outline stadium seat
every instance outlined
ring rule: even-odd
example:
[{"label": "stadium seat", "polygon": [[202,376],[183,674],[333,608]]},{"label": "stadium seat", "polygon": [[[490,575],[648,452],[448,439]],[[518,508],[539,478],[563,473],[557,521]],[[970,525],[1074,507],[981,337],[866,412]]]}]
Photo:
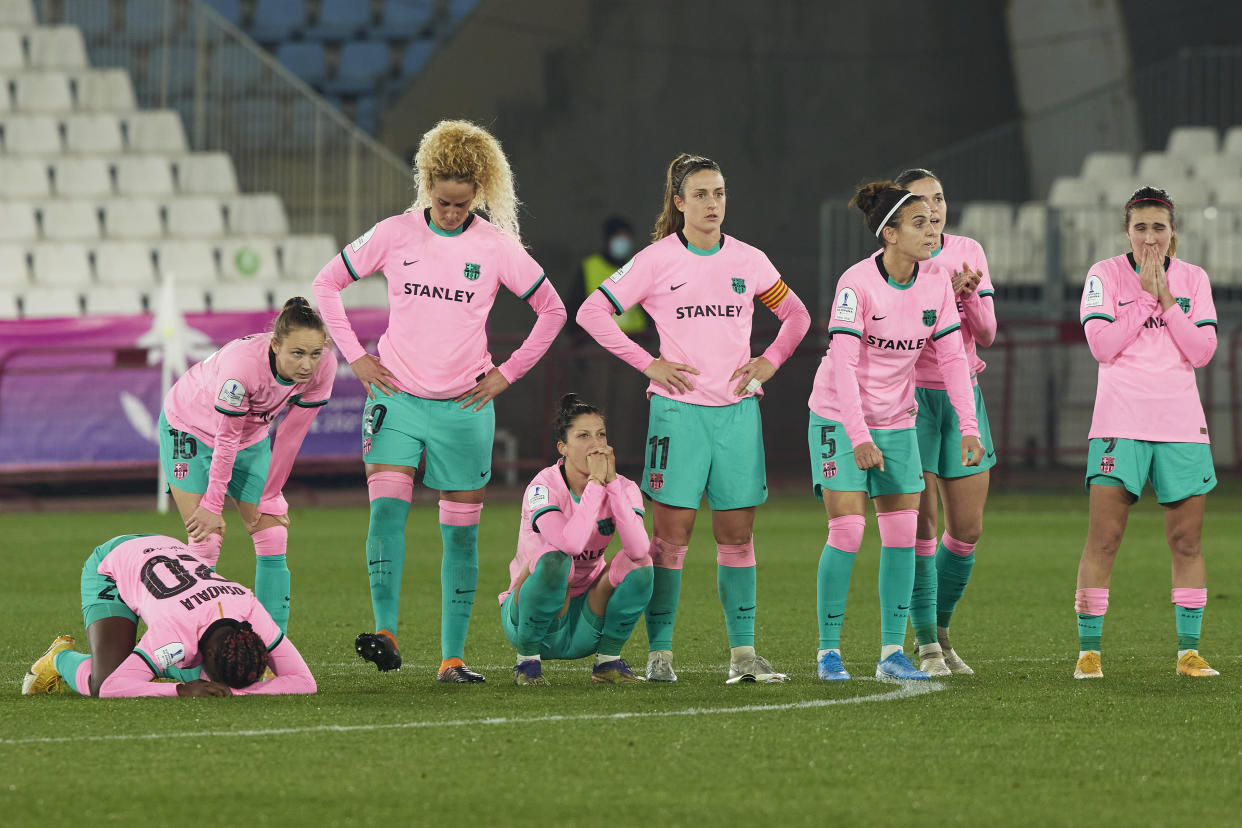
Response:
[{"label": "stadium seat", "polygon": [[1242,156],[1242,125],[1230,127],[1226,132],[1222,143],[1221,152],[1229,155]]},{"label": "stadium seat", "polygon": [[407,79],[420,72],[437,48],[434,38],[415,39],[408,44],[402,56],[400,68],[401,77]]},{"label": "stadium seat", "polygon": [[435,5],[434,0],[385,0],[382,10],[382,18],[379,29],[387,37],[409,38],[417,34],[434,17]]},{"label": "stadium seat", "polygon": [[1219,179],[1232,178],[1242,176],[1242,156],[1223,153],[1203,155],[1191,161],[1191,173],[1193,177],[1213,183]]},{"label": "stadium seat", "polygon": [[102,206],[105,236],[109,239],[154,239],[163,236],[163,228],[156,202],[150,199],[136,198],[118,198],[105,201]]},{"label": "stadium seat", "polygon": [[260,59],[244,47],[236,44],[227,43],[217,46],[213,51],[208,62],[208,82],[210,87],[217,90],[224,89],[231,95],[235,95],[257,82],[261,76],[263,67]]},{"label": "stadium seat", "polygon": [[175,161],[179,192],[190,194],[230,195],[237,192],[237,180],[231,157],[227,153],[217,152],[205,152],[183,156]]},{"label": "stadium seat", "polygon": [[219,279],[219,270],[216,263],[216,256],[210,243],[203,240],[176,240],[159,243],[155,249],[161,277],[166,280],[172,277],[179,284],[211,284]]},{"label": "stadium seat", "polygon": [[109,111],[128,112],[137,108],[136,99],[129,72],[118,68],[94,69],[78,73],[74,79],[78,108],[87,111]]},{"label": "stadium seat", "polygon": [[1195,178],[1181,180],[1175,187],[1167,190],[1172,199],[1179,209],[1185,206],[1202,206],[1212,202],[1212,187],[1211,182]]},{"label": "stadium seat", "polygon": [[1186,178],[1188,174],[1188,166],[1186,162],[1179,158],[1174,157],[1161,152],[1145,152],[1140,156],[1136,171],[1136,177],[1142,180],[1144,185],[1158,187],[1165,189]]},{"label": "stadium seat", "polygon": [[111,113],[76,113],[65,118],[65,143],[67,152],[88,155],[105,155],[122,152],[124,148],[120,122],[117,116]]},{"label": "stadium seat", "polygon": [[168,88],[170,95],[180,95],[190,93],[196,80],[197,51],[193,46],[174,44],[166,47],[162,44],[156,44],[147,51],[146,64],[146,81],[157,89],[166,70]]},{"label": "stadium seat", "polygon": [[91,266],[87,247],[83,244],[64,242],[45,242],[34,245],[32,249],[33,280],[37,285],[77,287],[90,285],[93,280]]},{"label": "stadium seat", "polygon": [[39,114],[35,115],[10,115],[3,120],[4,143],[5,151],[11,155],[53,155],[61,153],[61,140],[57,120],[49,115]]},{"label": "stadium seat", "polygon": [[15,29],[0,29],[0,72],[14,73],[24,71],[26,67],[24,53],[21,42],[20,32]]},{"label": "stadium seat", "polygon": [[304,0],[259,0],[254,4],[253,15],[247,33],[256,40],[263,42],[287,41],[296,32],[304,28],[307,22],[307,12]]},{"label": "stadium seat", "polygon": [[389,48],[387,42],[380,40],[361,40],[346,42],[341,50],[339,63],[336,75],[326,83],[325,88],[330,92],[347,95],[372,91],[381,77],[387,72],[389,64]]},{"label": "stadium seat", "polygon": [[13,78],[14,94],[14,109],[23,112],[67,112],[73,110],[73,99],[68,76],[61,72],[45,71],[18,75]]},{"label": "stadium seat", "polygon": [[341,293],[342,302],[346,308],[379,308],[388,307],[388,284],[386,279],[381,273],[367,276],[348,286]]},{"label": "stadium seat", "polygon": [[15,292],[8,290],[0,290],[0,319],[14,320],[18,318],[18,300]]},{"label": "stadium seat", "polygon": [[1204,265],[1214,285],[1235,285],[1242,284],[1242,239],[1235,236],[1218,236],[1209,241]]},{"label": "stadium seat", "polygon": [[100,238],[100,231],[98,210],[93,203],[81,200],[71,200],[66,199],[45,202],[40,209],[42,237],[51,240],[94,240]]},{"label": "stadium seat", "polygon": [[1236,177],[1217,180],[1214,184],[1215,202],[1222,207],[1233,207],[1242,206],[1242,177]]},{"label": "stadium seat", "polygon": [[376,96],[367,94],[359,97],[356,104],[353,119],[358,127],[369,134],[374,135],[378,133],[379,106]]},{"label": "stadium seat", "polygon": [[242,234],[283,236],[288,234],[288,224],[283,203],[279,197],[270,193],[237,196],[227,201],[228,219],[230,231],[235,234]]},{"label": "stadium seat", "polygon": [[[281,102],[268,99],[255,98],[234,100],[229,108],[228,114],[228,128],[235,141],[247,147],[262,147],[274,141],[280,141],[282,145],[303,146],[311,141],[301,136],[296,128],[291,131],[286,129]],[[295,107],[300,99],[294,102]]]},{"label": "stadium seat", "polygon": [[21,200],[46,198],[49,194],[48,168],[44,160],[40,159],[19,157],[11,158],[0,157],[0,198]]},{"label": "stadium seat", "polygon": [[80,294],[76,289],[65,287],[45,287],[26,291],[21,299],[22,315],[26,318],[66,318],[80,316],[82,304]]},{"label": "stadium seat", "polygon": [[171,238],[198,238],[217,237],[226,234],[220,200],[209,196],[186,196],[169,200],[165,205],[167,232]]},{"label": "stadium seat", "polygon": [[172,171],[168,159],[162,156],[129,156],[118,159],[116,163],[116,189],[120,196],[161,196],[173,194],[174,189]]},{"label": "stadium seat", "polygon": [[210,290],[210,304],[212,312],[233,312],[266,311],[271,309],[270,290],[266,284],[251,282],[239,284],[224,284],[213,286]]},{"label": "stadium seat", "polygon": [[477,0],[449,0],[449,14],[452,21],[456,23],[464,19],[477,5]]},{"label": "stadium seat", "polygon": [[991,240],[999,236],[1008,235],[1012,229],[1013,208],[1009,203],[999,202],[973,201],[966,204],[961,213],[960,224],[963,233],[976,239]]},{"label": "stadium seat", "polygon": [[29,30],[27,37],[28,47],[28,59],[30,67],[37,69],[62,68],[73,69],[85,68],[88,64],[84,41],[80,30],[75,26],[44,26]]},{"label": "stadium seat", "polygon": [[0,243],[0,287],[8,289],[16,288],[21,289],[29,286],[29,258],[27,249],[20,244],[7,243]]},{"label": "stadium seat", "polygon": [[112,179],[108,165],[102,158],[89,158],[67,157],[55,161],[52,166],[52,173],[55,192],[58,197],[84,197],[105,198],[113,195]]},{"label": "stadium seat", "polygon": [[370,4],[353,0],[321,0],[317,22],[307,30],[307,37],[328,40],[346,40],[367,33],[371,27]]},{"label": "stadium seat", "polygon": [[275,53],[276,59],[306,83],[315,86],[321,85],[326,77],[326,57],[322,43],[314,41],[281,42]]},{"label": "stadium seat", "polygon": [[89,314],[118,315],[137,315],[145,312],[144,293],[131,287],[95,286],[87,289],[84,296],[85,311]]},{"label": "stadium seat", "polygon": [[1070,207],[1098,204],[1100,191],[1094,182],[1072,177],[1058,177],[1053,182],[1049,192],[1048,205],[1056,207]]},{"label": "stadium seat", "polygon": [[28,203],[0,200],[0,241],[20,242],[33,241],[38,238],[38,227],[33,205]]},{"label": "stadium seat", "polygon": [[104,241],[95,246],[95,270],[98,282],[105,285],[133,285],[143,287],[154,285],[156,278],[153,251],[148,243],[134,241]]},{"label": "stadium seat", "polygon": [[1025,202],[1017,206],[1014,225],[1014,230],[1025,238],[1042,247],[1047,234],[1047,205],[1042,202]]},{"label": "stadium seat", "polygon": [[341,249],[329,235],[304,235],[302,236],[290,236],[280,242],[280,246],[284,272],[289,279],[300,279],[308,286],[323,267],[340,254]]},{"label": "stadium seat", "polygon": [[1166,150],[1167,154],[1181,159],[1185,162],[1192,162],[1197,158],[1204,155],[1215,154],[1218,150],[1218,134],[1215,127],[1207,126],[1183,126],[1173,128],[1170,133]]},{"label": "stadium seat", "polygon": [[187,149],[187,141],[180,116],[175,110],[166,109],[134,112],[126,117],[125,121],[128,149],[133,152],[184,153]]},{"label": "stadium seat", "polygon": [[1119,178],[1127,178],[1132,176],[1134,165],[1132,155],[1126,152],[1093,152],[1089,153],[1084,160],[1080,177],[1086,179],[1103,183]]},{"label": "stadium seat", "polygon": [[31,0],[0,0],[0,26],[33,26],[37,22]]},{"label": "stadium seat", "polygon": [[1130,176],[1126,176],[1102,183],[1104,190],[1104,204],[1110,206],[1115,206],[1119,212],[1129,200],[1134,192],[1142,185],[1140,179]]},{"label": "stadium seat", "polygon": [[275,248],[270,239],[254,238],[227,239],[220,246],[221,276],[228,281],[277,281],[281,276]]}]

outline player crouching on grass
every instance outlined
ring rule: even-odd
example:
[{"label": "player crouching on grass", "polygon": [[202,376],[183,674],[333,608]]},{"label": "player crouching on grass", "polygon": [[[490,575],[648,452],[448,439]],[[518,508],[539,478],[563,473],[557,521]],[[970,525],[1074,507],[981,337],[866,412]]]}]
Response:
[{"label": "player crouching on grass", "polygon": [[[25,675],[21,692],[26,695],[73,692],[97,697],[216,696],[251,694],[315,694],[317,685],[303,658],[249,589],[220,577],[182,542],[162,535],[124,535],[97,547],[84,564],[81,579],[82,609],[91,655],[73,651],[74,638],[60,635]],[[135,644],[138,617],[148,626],[143,638]],[[266,669],[275,677],[261,681]]]},{"label": "player crouching on grass", "polygon": [[[640,490],[635,483],[616,473],[613,450],[608,444],[604,418],[598,409],[569,394],[562,398],[554,425],[561,460],[537,474],[525,491],[516,555],[510,564],[511,584],[499,597],[504,632],[518,652],[513,681],[518,685],[546,685],[540,659],[576,659],[595,653],[591,683],[619,683],[642,681],[619,654],[652,595],[653,573]],[[607,562],[604,554],[615,535],[621,538],[621,550]]]}]

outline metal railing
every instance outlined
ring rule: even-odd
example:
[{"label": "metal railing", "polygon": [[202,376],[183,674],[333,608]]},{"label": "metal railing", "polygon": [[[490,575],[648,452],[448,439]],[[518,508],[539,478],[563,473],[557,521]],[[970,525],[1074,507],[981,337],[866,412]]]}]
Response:
[{"label": "metal railing", "polygon": [[122,67],[130,72],[140,108],[171,108],[181,115],[193,151],[223,151],[231,154],[243,192],[274,192],[283,199],[293,233],[330,233],[340,244],[360,234],[375,221],[402,211],[412,199],[412,178],[407,164],[356,126],[241,31],[199,0],[134,0],[121,5],[106,1],[72,4],[57,0],[36,0],[41,24],[73,24],[82,29],[92,67]]}]

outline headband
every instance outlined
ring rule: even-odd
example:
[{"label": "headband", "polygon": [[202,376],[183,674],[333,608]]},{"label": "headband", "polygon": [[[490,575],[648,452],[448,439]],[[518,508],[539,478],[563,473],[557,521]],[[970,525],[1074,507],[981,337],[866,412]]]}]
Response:
[{"label": "headband", "polygon": [[1148,196],[1146,197],[1135,198],[1126,205],[1126,210],[1138,203],[1145,202],[1156,202],[1166,206],[1172,212],[1174,209],[1173,205],[1163,199]]},{"label": "headband", "polygon": [[875,238],[880,238],[882,230],[887,224],[887,223],[906,200],[914,196],[912,192],[906,192],[887,213],[875,232]]}]

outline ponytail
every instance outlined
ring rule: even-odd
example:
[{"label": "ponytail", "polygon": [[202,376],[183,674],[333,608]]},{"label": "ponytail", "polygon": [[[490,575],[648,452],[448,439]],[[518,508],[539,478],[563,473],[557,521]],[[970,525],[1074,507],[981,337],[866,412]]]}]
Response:
[{"label": "ponytail", "polygon": [[684,197],[683,188],[685,180],[688,176],[701,170],[711,170],[717,172],[722,172],[718,163],[706,157],[681,153],[671,162],[666,173],[666,182],[662,212],[657,218],[652,234],[652,241],[656,241],[681,231],[684,226],[684,214],[675,206],[674,196]]}]

